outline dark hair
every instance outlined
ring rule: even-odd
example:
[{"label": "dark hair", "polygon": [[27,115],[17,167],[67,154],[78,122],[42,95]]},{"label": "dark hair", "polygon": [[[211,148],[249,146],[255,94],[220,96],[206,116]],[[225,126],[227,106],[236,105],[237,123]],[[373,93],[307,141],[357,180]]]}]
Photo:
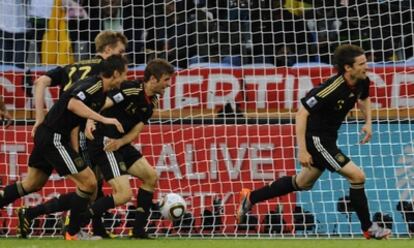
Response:
[{"label": "dark hair", "polygon": [[145,82],[149,81],[151,76],[154,76],[158,81],[164,74],[168,75],[172,75],[175,71],[173,66],[170,63],[163,59],[154,59],[149,62],[146,67],[144,73],[144,82]]},{"label": "dark hair", "polygon": [[125,35],[119,32],[116,32],[108,30],[107,31],[103,31],[98,34],[95,39],[95,45],[96,51],[97,53],[102,52],[104,51],[106,46],[110,45],[113,49],[116,46],[119,41],[125,45],[126,46],[128,41]]},{"label": "dark hair", "polygon": [[364,50],[358,46],[350,44],[344,44],[346,45],[341,45],[336,48],[334,53],[333,60],[334,65],[336,68],[338,72],[338,74],[342,74],[345,73],[345,65],[353,66],[356,57],[360,56],[365,54]]},{"label": "dark hair", "polygon": [[111,56],[106,59],[107,60],[102,60],[101,64],[100,65],[101,69],[101,73],[103,77],[107,78],[111,77],[114,73],[116,70],[120,73],[122,73],[126,70],[125,67],[128,63],[127,59],[124,56],[120,55],[111,55]]}]

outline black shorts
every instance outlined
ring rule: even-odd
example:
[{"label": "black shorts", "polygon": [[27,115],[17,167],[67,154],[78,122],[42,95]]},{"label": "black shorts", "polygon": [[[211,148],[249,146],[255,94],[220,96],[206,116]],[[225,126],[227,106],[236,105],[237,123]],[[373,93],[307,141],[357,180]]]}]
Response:
[{"label": "black shorts", "polygon": [[338,171],[347,164],[350,160],[337,146],[336,139],[322,137],[316,136],[307,136],[306,139],[307,147],[308,151],[311,155],[313,160],[313,166],[323,171],[326,169],[330,170],[332,172]]},{"label": "black shorts", "polygon": [[87,139],[84,133],[85,132],[80,131],[79,134],[79,148],[80,154],[87,166],[88,166],[93,169],[94,169],[94,167],[90,160],[89,155],[87,148]]},{"label": "black shorts", "polygon": [[41,124],[35,133],[33,150],[29,158],[29,167],[40,169],[48,175],[50,175],[54,169],[58,172],[60,176],[64,176],[72,174],[76,174],[82,171],[87,167],[80,155],[72,147],[69,138],[63,136],[59,133],[56,133]]},{"label": "black shorts", "polygon": [[103,150],[106,137],[101,137],[97,136],[93,141],[88,141],[88,148],[89,156],[91,160],[92,164],[99,167],[106,181],[108,181],[119,176],[127,174],[127,170],[138,160],[143,157],[141,153],[135,148],[129,144],[123,146],[116,151],[112,152],[107,152]]}]

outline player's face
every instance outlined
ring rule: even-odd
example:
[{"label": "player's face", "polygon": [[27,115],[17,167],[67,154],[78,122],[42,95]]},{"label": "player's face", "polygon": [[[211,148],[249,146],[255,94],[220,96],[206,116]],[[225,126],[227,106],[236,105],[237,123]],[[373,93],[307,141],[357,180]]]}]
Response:
[{"label": "player's face", "polygon": [[154,93],[162,95],[165,93],[165,89],[171,86],[171,75],[165,74],[163,74],[159,80],[154,83]]},{"label": "player's face", "polygon": [[367,60],[365,55],[361,55],[357,57],[356,56],[353,66],[351,67],[350,68],[348,72],[350,73],[351,78],[355,80],[356,81],[362,79],[366,79],[367,77],[367,68],[368,70]]},{"label": "player's face", "polygon": [[120,88],[122,82],[126,81],[127,77],[127,66],[126,66],[124,71],[121,73],[117,71],[114,72],[113,78],[111,86],[113,88]]},{"label": "player's face", "polygon": [[120,41],[118,41],[115,47],[108,46],[106,50],[106,51],[108,55],[108,56],[115,55],[122,55],[124,54],[126,49],[124,44]]}]

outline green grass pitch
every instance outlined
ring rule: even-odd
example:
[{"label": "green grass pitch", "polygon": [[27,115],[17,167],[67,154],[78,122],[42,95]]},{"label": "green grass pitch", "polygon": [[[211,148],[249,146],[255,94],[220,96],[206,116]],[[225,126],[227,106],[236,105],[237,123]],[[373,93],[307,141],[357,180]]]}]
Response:
[{"label": "green grass pitch", "polygon": [[67,241],[55,239],[36,239],[34,238],[26,240],[18,239],[10,239],[0,238],[0,248],[68,248],[72,247],[81,248],[159,248],[280,248],[284,247],[289,248],[326,248],[330,247],[335,248],[396,248],[414,248],[414,239],[400,239],[380,240],[382,241],[357,239],[353,240],[325,239],[318,240],[314,239],[310,240],[302,240],[260,239],[228,239],[224,240],[212,239],[166,239],[144,240],[135,240],[121,239],[111,240],[89,241]]}]

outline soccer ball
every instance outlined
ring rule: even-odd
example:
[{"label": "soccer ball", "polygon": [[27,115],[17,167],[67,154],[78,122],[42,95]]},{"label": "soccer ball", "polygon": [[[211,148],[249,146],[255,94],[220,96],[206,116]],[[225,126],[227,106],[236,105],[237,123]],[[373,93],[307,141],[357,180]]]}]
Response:
[{"label": "soccer ball", "polygon": [[186,203],[184,199],[179,195],[175,193],[169,193],[163,197],[160,203],[160,211],[162,216],[167,219],[172,220],[176,220],[180,218],[185,214],[186,208]]}]

